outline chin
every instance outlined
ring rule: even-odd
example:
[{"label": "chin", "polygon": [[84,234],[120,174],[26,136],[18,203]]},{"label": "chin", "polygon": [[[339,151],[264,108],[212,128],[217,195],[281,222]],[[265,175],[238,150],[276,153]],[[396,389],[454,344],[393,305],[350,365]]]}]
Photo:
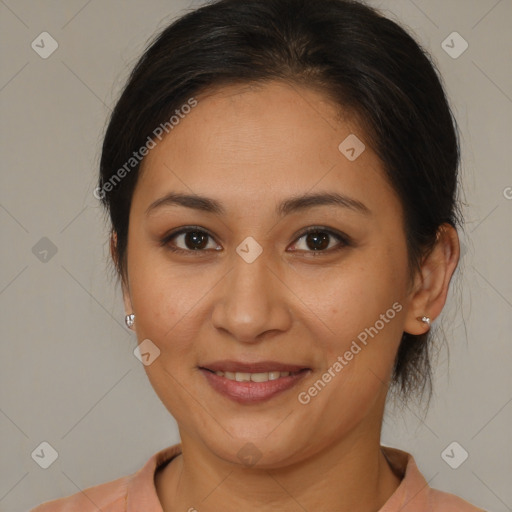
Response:
[{"label": "chin", "polygon": [[272,469],[288,465],[296,456],[300,449],[293,443],[280,438],[271,440],[260,437],[248,437],[244,438],[231,438],[227,441],[216,439],[203,440],[206,445],[214,455],[225,461],[245,468],[266,469]]}]

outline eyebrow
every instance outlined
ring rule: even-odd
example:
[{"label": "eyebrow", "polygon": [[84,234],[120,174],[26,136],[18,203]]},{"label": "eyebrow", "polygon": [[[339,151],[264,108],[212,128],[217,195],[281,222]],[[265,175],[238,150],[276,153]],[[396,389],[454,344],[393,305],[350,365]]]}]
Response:
[{"label": "eyebrow", "polygon": [[[309,193],[301,195],[293,196],[281,202],[276,208],[276,214],[281,217],[294,212],[300,211],[317,206],[335,206],[349,209],[358,213],[366,215],[370,215],[371,211],[365,204],[355,199],[342,194],[329,192],[321,193]],[[226,212],[221,203],[214,199],[194,194],[187,194],[172,192],[158,199],[149,205],[146,211],[146,216],[162,206],[180,206],[223,216]]]}]

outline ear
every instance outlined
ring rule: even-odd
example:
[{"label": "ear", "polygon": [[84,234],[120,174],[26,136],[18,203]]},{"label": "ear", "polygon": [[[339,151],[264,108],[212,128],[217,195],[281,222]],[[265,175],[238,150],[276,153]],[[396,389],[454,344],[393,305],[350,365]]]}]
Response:
[{"label": "ear", "polygon": [[424,323],[418,320],[418,317],[428,316],[432,323],[440,314],[445,304],[451,279],[459,260],[460,250],[459,241],[456,229],[448,223],[444,223],[439,227],[435,245],[422,262],[420,271],[416,273],[414,285],[411,292],[409,306],[404,327],[405,332],[416,335],[425,333],[429,327]]},{"label": "ear", "polygon": [[[124,305],[125,311],[127,315],[133,312],[133,307],[131,301],[128,284],[127,284],[125,276],[121,276],[121,283]],[[118,256],[117,251],[117,233],[114,231],[112,231],[110,239],[110,253],[115,265],[117,271],[119,272]]]}]

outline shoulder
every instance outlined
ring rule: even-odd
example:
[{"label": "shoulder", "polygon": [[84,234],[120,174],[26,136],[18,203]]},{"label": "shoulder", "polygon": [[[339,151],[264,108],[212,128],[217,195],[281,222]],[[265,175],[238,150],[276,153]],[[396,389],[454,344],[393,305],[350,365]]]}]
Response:
[{"label": "shoulder", "polygon": [[104,512],[124,512],[126,509],[127,488],[130,477],[126,476],[121,478],[95,486],[90,487],[69,496],[45,502],[30,511],[31,512],[96,512],[101,509]]},{"label": "shoulder", "polygon": [[429,499],[431,510],[442,512],[485,512],[484,510],[473,505],[461,498],[455,495],[446,492],[431,488],[429,491]]},{"label": "shoulder", "polygon": [[135,473],[101,484],[87,488],[72,495],[43,503],[29,512],[125,512],[127,509],[146,512],[161,511],[160,504],[154,484],[155,471],[181,453],[181,445],[177,444],[166,448],[152,455],[142,468]]},{"label": "shoulder", "polygon": [[379,512],[463,512],[485,512],[484,510],[473,505],[456,495],[430,487],[423,475],[419,470],[413,457],[410,453],[390,447],[382,446],[382,450],[395,474],[401,478],[400,485]]}]

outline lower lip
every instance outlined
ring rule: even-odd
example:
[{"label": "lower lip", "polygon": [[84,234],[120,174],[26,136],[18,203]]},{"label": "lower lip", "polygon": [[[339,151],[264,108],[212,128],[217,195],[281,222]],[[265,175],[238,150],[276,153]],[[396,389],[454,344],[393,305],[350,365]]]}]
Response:
[{"label": "lower lip", "polygon": [[222,376],[219,376],[212,372],[204,369],[200,369],[210,385],[218,392],[236,402],[243,404],[261,403],[270,399],[279,394],[292,388],[309,373],[309,370],[304,370],[292,375],[274,380],[263,382],[240,382],[228,379]]}]

